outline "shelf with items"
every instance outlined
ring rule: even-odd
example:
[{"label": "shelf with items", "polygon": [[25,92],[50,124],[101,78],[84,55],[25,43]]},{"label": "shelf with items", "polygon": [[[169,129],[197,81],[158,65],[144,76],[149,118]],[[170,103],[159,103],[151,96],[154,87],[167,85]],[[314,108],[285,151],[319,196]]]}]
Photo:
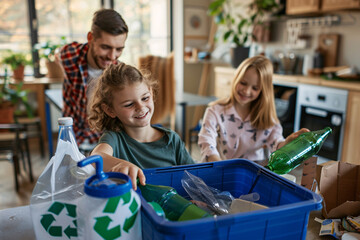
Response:
[{"label": "shelf with items", "polygon": [[312,14],[310,15],[318,14],[322,14],[326,13],[347,10],[360,10],[360,0],[286,0],[286,15],[305,15]]}]

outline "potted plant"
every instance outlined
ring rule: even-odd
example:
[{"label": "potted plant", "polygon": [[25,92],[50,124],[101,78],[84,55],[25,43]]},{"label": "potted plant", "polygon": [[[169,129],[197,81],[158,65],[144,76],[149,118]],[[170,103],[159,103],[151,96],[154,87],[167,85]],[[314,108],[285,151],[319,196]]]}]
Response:
[{"label": "potted plant", "polygon": [[31,61],[24,53],[20,52],[14,52],[10,50],[8,50],[6,55],[3,57],[2,62],[4,64],[8,64],[12,70],[13,72],[13,78],[17,80],[22,80],[24,77],[24,69],[26,65],[31,65],[32,63]]},{"label": "potted plant", "polygon": [[60,43],[54,43],[50,41],[47,41],[42,43],[38,43],[34,45],[34,50],[36,50],[40,52],[40,57],[44,59],[45,59],[45,63],[48,71],[47,76],[47,77],[52,78],[62,78],[64,77],[64,73],[60,63],[56,57],[55,57],[58,50],[58,49],[66,43],[66,39],[63,35],[63,37],[61,37]]},{"label": "potted plant", "polygon": [[0,114],[1,118],[0,118],[2,123],[10,123],[14,122],[14,115],[16,107],[22,104],[24,106],[28,116],[33,118],[33,111],[28,101],[28,91],[22,89],[23,81],[18,84],[14,84],[13,87],[10,87],[9,80],[7,74],[7,68],[5,68],[4,82],[3,83],[0,90]]},{"label": "potted plant", "polygon": [[275,0],[255,0],[247,1],[247,5],[243,6],[243,1],[225,0],[213,0],[208,9],[209,15],[214,16],[215,23],[220,26],[219,30],[221,31],[223,42],[231,42],[231,47],[232,63],[233,67],[237,67],[243,59],[247,58],[249,54],[249,45],[252,40],[256,41],[256,37],[253,32],[255,26],[263,26],[266,18],[269,14],[279,11],[282,6]]}]

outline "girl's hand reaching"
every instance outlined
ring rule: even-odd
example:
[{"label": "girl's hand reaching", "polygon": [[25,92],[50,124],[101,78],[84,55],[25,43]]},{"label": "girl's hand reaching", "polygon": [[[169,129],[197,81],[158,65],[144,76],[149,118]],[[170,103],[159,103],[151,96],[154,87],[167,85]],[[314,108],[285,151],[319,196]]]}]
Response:
[{"label": "girl's hand reaching", "polygon": [[137,178],[139,178],[139,182],[141,185],[145,185],[145,176],[140,168],[133,164],[125,160],[113,157],[112,154],[113,154],[113,150],[111,146],[105,143],[101,143],[95,147],[91,154],[92,155],[98,155],[102,156],[103,160],[103,167],[104,171],[119,172],[120,172],[129,176],[132,182],[133,189],[136,190],[137,188]]},{"label": "girl's hand reaching", "polygon": [[140,168],[133,164],[127,161],[123,160],[120,161],[120,162],[110,169],[110,171],[115,172],[120,172],[125,174],[129,176],[132,182],[133,189],[136,190],[137,188],[137,178],[139,179],[139,183],[142,185],[145,185],[145,180],[146,182],[145,176]]},{"label": "girl's hand reaching", "polygon": [[285,141],[279,143],[277,149],[279,149],[289,143],[295,139],[300,135],[303,133],[307,132],[311,131],[310,130],[306,128],[303,128],[298,131],[293,133],[286,138]]}]

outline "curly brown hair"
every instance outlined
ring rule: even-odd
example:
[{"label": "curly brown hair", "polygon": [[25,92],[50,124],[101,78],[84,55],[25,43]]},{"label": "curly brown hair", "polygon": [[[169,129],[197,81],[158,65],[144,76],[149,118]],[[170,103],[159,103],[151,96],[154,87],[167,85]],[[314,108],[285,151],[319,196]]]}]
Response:
[{"label": "curly brown hair", "polygon": [[89,98],[89,108],[88,121],[91,129],[98,131],[110,130],[111,131],[119,131],[123,130],[121,121],[117,118],[112,118],[105,113],[102,108],[103,103],[112,109],[113,93],[116,91],[123,90],[127,85],[131,85],[135,83],[145,83],[152,90],[154,102],[156,97],[158,89],[158,84],[156,80],[152,78],[150,72],[145,70],[140,70],[130,65],[123,63],[112,64],[106,68],[97,81],[92,94]]}]

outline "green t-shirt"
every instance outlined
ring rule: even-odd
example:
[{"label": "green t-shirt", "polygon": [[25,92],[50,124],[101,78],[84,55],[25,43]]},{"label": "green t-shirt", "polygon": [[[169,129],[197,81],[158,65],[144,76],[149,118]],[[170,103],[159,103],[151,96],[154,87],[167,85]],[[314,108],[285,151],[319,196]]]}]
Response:
[{"label": "green t-shirt", "polygon": [[124,131],[117,132],[109,131],[104,132],[99,141],[99,143],[108,143],[112,148],[114,157],[126,160],[134,164],[143,169],[159,167],[165,167],[179,165],[191,164],[195,163],[186,149],[184,144],[178,134],[171,130],[160,127],[153,127],[165,133],[162,138],[154,142],[141,143],[132,138]]}]

